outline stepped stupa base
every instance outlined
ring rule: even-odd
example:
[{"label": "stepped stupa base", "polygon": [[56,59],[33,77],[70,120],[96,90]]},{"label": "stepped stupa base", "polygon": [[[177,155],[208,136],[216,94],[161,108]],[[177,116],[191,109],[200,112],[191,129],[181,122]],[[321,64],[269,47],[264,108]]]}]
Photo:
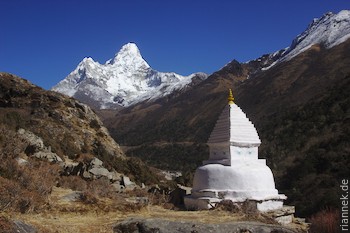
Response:
[{"label": "stepped stupa base", "polygon": [[260,200],[250,199],[240,200],[238,201],[234,199],[228,198],[223,199],[215,197],[196,197],[192,195],[184,197],[184,203],[187,209],[192,210],[205,210],[212,209],[216,207],[218,203],[225,200],[229,200],[238,205],[242,205],[249,202],[251,208],[257,211],[261,212],[265,212],[279,210],[283,208],[283,201],[287,198],[283,195],[278,195],[281,197],[277,197],[269,199]]},{"label": "stepped stupa base", "polygon": [[[242,208],[247,208],[251,211],[256,212],[254,211],[265,213],[269,215],[279,223],[283,225],[287,225],[293,222],[294,218],[295,208],[294,206],[283,206],[283,200],[276,199],[264,200],[250,200],[248,199],[242,202],[233,201],[236,205]],[[231,200],[229,199],[224,199],[208,197],[201,197],[197,198],[191,195],[184,197],[184,201],[185,205],[188,210],[204,210],[213,209],[217,207],[220,202],[226,200]]]}]

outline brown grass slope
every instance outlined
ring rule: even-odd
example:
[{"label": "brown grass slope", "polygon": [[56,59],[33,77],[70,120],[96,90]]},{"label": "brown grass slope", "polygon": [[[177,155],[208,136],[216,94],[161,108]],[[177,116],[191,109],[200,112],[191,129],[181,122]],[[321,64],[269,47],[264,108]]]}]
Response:
[{"label": "brown grass slope", "polygon": [[33,133],[42,139],[47,151],[52,151],[68,164],[75,162],[79,166],[88,166],[91,160],[96,157],[102,160],[104,167],[111,171],[116,171],[128,175],[139,184],[157,182],[157,176],[143,163],[139,160],[126,158],[119,146],[111,137],[96,114],[87,106],[73,99],[58,93],[47,91],[32,84],[28,81],[7,73],[0,73],[0,200],[0,211],[34,212],[49,208],[47,199],[51,192],[53,187],[59,185],[81,191],[95,192],[94,197],[102,196],[111,191],[110,180],[106,179],[92,180],[85,177],[80,173],[75,176],[69,176],[64,167],[55,162],[51,163],[44,159],[38,159],[33,156],[37,149],[19,134],[18,129],[22,128]]},{"label": "brown grass slope", "polygon": [[19,128],[23,128],[31,131],[37,135],[42,137],[46,146],[51,146],[51,149],[60,156],[67,156],[73,159],[80,153],[86,153],[95,154],[97,147],[107,150],[110,156],[120,157],[124,157],[123,153],[115,142],[110,136],[108,132],[96,114],[87,106],[73,99],[58,93],[47,91],[30,83],[26,80],[20,78],[6,73],[0,73],[0,107],[1,111],[0,115],[2,124],[6,125],[15,130]]},{"label": "brown grass slope", "polygon": [[[234,61],[190,90],[163,98],[153,103],[142,103],[120,111],[116,115],[105,120],[112,134],[122,145],[135,146],[144,145],[128,151],[130,155],[147,158],[149,163],[159,165],[162,158],[166,161],[174,144],[182,143],[184,152],[189,151],[192,143],[196,146],[206,142],[218,116],[227,102],[227,88],[233,88],[236,103],[244,110],[257,128],[262,141],[260,156],[267,157],[275,175],[278,187],[289,196],[289,202],[296,204],[300,214],[309,215],[326,206],[335,206],[339,179],[348,173],[349,159],[345,154],[349,152],[349,114],[350,40],[330,49],[326,50],[320,45],[316,45],[288,62],[283,62],[265,71],[259,71],[260,64],[256,61],[244,64]],[[205,155],[200,155],[193,149],[191,153],[184,156],[180,154],[175,155],[181,166],[189,160],[194,164],[190,166],[193,170]],[[155,146],[159,150],[156,154]]]}]

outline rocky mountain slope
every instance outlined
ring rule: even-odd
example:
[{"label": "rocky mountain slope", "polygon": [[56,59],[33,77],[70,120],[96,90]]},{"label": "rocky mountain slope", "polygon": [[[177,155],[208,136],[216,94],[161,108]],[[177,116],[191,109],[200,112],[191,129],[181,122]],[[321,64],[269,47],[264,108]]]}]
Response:
[{"label": "rocky mountain slope", "polygon": [[[262,141],[259,154],[266,158],[275,175],[278,188],[289,197],[289,203],[294,204],[299,215],[307,216],[327,206],[337,207],[338,183],[349,171],[349,159],[346,155],[350,149],[348,144],[349,126],[349,98],[350,58],[350,40],[346,40],[350,34],[349,27],[349,11],[342,11],[337,14],[327,14],[311,23],[305,32],[298,36],[287,50],[269,55],[265,55],[258,59],[245,63],[240,63],[234,60],[219,71],[214,73],[196,86],[181,93],[171,94],[152,103],[144,102],[122,110],[104,120],[113,137],[125,147],[128,155],[140,157],[150,164],[171,169],[185,169],[188,176],[208,154],[205,144],[219,114],[226,103],[228,88],[232,88],[238,105],[243,109],[256,126]],[[183,177],[184,182],[190,181]]]},{"label": "rocky mountain slope", "polygon": [[284,49],[279,50],[274,53],[262,56],[262,57],[257,59],[258,62],[262,62],[263,66],[261,69],[265,70],[281,62],[290,60],[291,59],[310,48],[312,45],[319,44],[328,49],[340,44],[350,38],[350,10],[344,10],[336,14],[331,12],[325,13],[322,17],[313,19],[305,31],[300,34],[292,41],[291,45]]},{"label": "rocky mountain slope", "polygon": [[95,61],[91,58],[84,58],[73,72],[51,89],[52,90],[71,96],[96,108],[101,109],[123,107],[128,106],[146,100],[153,100],[169,94],[176,90],[182,89],[194,81],[206,79],[207,75],[203,73],[197,73],[187,76],[182,76],[175,73],[166,73],[157,71],[151,68],[141,55],[137,46],[133,43],[128,43],[122,47],[120,51],[112,59],[108,60],[105,64],[101,64]]},{"label": "rocky mountain slope", "polygon": [[[86,105],[81,103],[74,99],[58,93],[45,90],[32,84],[28,81],[7,73],[0,73],[0,197],[0,211],[12,210],[22,212],[30,212],[39,210],[47,207],[47,199],[54,187],[60,186],[78,191],[78,196],[89,199],[86,195],[94,200],[95,196],[114,194],[128,188],[132,189],[137,185],[133,182],[150,184],[157,182],[158,177],[152,170],[139,160],[127,159],[117,143],[113,140],[97,115]],[[134,182],[130,181],[130,176]]]},{"label": "rocky mountain slope", "polygon": [[7,123],[15,129],[24,128],[43,138],[45,146],[50,146],[52,150],[60,156],[65,156],[73,158],[80,153],[92,153],[99,144],[111,156],[120,157],[124,157],[123,153],[119,147],[111,137],[96,114],[86,105],[79,102],[72,98],[68,98],[64,95],[53,92],[46,91],[21,78],[5,73],[1,73],[1,77],[0,92],[1,96],[0,100],[1,114],[5,123]]}]

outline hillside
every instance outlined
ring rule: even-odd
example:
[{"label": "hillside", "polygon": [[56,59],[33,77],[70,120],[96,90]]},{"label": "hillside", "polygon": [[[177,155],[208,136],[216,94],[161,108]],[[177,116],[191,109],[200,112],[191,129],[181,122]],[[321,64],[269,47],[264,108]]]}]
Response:
[{"label": "hillside", "polygon": [[[128,149],[127,154],[145,159],[150,164],[161,167],[172,159],[181,161],[180,167],[171,162],[171,167],[178,169],[185,163],[187,172],[191,172],[207,156],[205,144],[219,114],[226,103],[228,87],[233,89],[236,103],[244,110],[255,125],[261,138],[260,157],[266,157],[275,175],[278,188],[289,197],[289,203],[297,205],[297,213],[305,216],[314,213],[326,206],[337,206],[335,201],[339,179],[348,172],[349,158],[344,155],[350,149],[347,141],[349,129],[349,97],[347,93],[349,88],[350,40],[327,50],[323,45],[315,45],[292,59],[275,65],[268,70],[261,70],[263,63],[262,59],[241,64],[234,60],[221,70],[216,72],[200,83],[195,88],[160,99],[153,103],[143,103],[121,110],[114,116],[104,120],[114,138]],[[171,150],[177,147],[178,155],[172,155]],[[304,172],[299,175],[292,175],[300,169]]]},{"label": "hillside", "polygon": [[[138,184],[144,183],[149,184],[158,182],[158,177],[152,170],[139,160],[127,158],[118,145],[111,137],[96,114],[87,106],[73,99],[58,93],[47,91],[32,84],[28,81],[7,73],[0,73],[0,193],[1,197],[0,204],[0,211],[35,212],[44,209],[52,208],[48,205],[48,198],[54,187],[68,188],[80,192],[90,201],[102,197],[113,196],[123,188],[128,188],[125,179],[126,175]],[[136,185],[129,181],[130,184]]]}]

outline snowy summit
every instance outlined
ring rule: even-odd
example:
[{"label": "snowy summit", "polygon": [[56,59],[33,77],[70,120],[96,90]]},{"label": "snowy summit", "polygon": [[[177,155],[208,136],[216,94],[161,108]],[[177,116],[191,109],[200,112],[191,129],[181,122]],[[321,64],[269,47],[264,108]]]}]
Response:
[{"label": "snowy summit", "polygon": [[269,59],[267,63],[270,61],[275,61],[270,65],[262,70],[268,69],[280,62],[290,60],[301,53],[305,51],[311,47],[316,44],[320,44],[327,49],[331,48],[344,42],[350,38],[350,10],[343,10],[336,14],[331,12],[325,13],[322,17],[313,19],[305,31],[298,35],[292,42],[290,46],[284,49],[278,51],[269,55]]},{"label": "snowy summit", "polygon": [[141,55],[140,51],[135,43],[128,43],[122,47],[118,53],[104,64],[99,63],[90,58],[85,58],[79,64],[75,70],[71,72],[68,76],[51,89],[52,90],[74,97],[84,102],[101,109],[112,108],[119,106],[125,107],[146,100],[153,100],[169,94],[176,90],[181,89],[192,82],[192,78],[197,77],[204,79],[208,76],[202,73],[196,73],[188,76],[184,76],[174,73],[159,72],[151,68]]}]

